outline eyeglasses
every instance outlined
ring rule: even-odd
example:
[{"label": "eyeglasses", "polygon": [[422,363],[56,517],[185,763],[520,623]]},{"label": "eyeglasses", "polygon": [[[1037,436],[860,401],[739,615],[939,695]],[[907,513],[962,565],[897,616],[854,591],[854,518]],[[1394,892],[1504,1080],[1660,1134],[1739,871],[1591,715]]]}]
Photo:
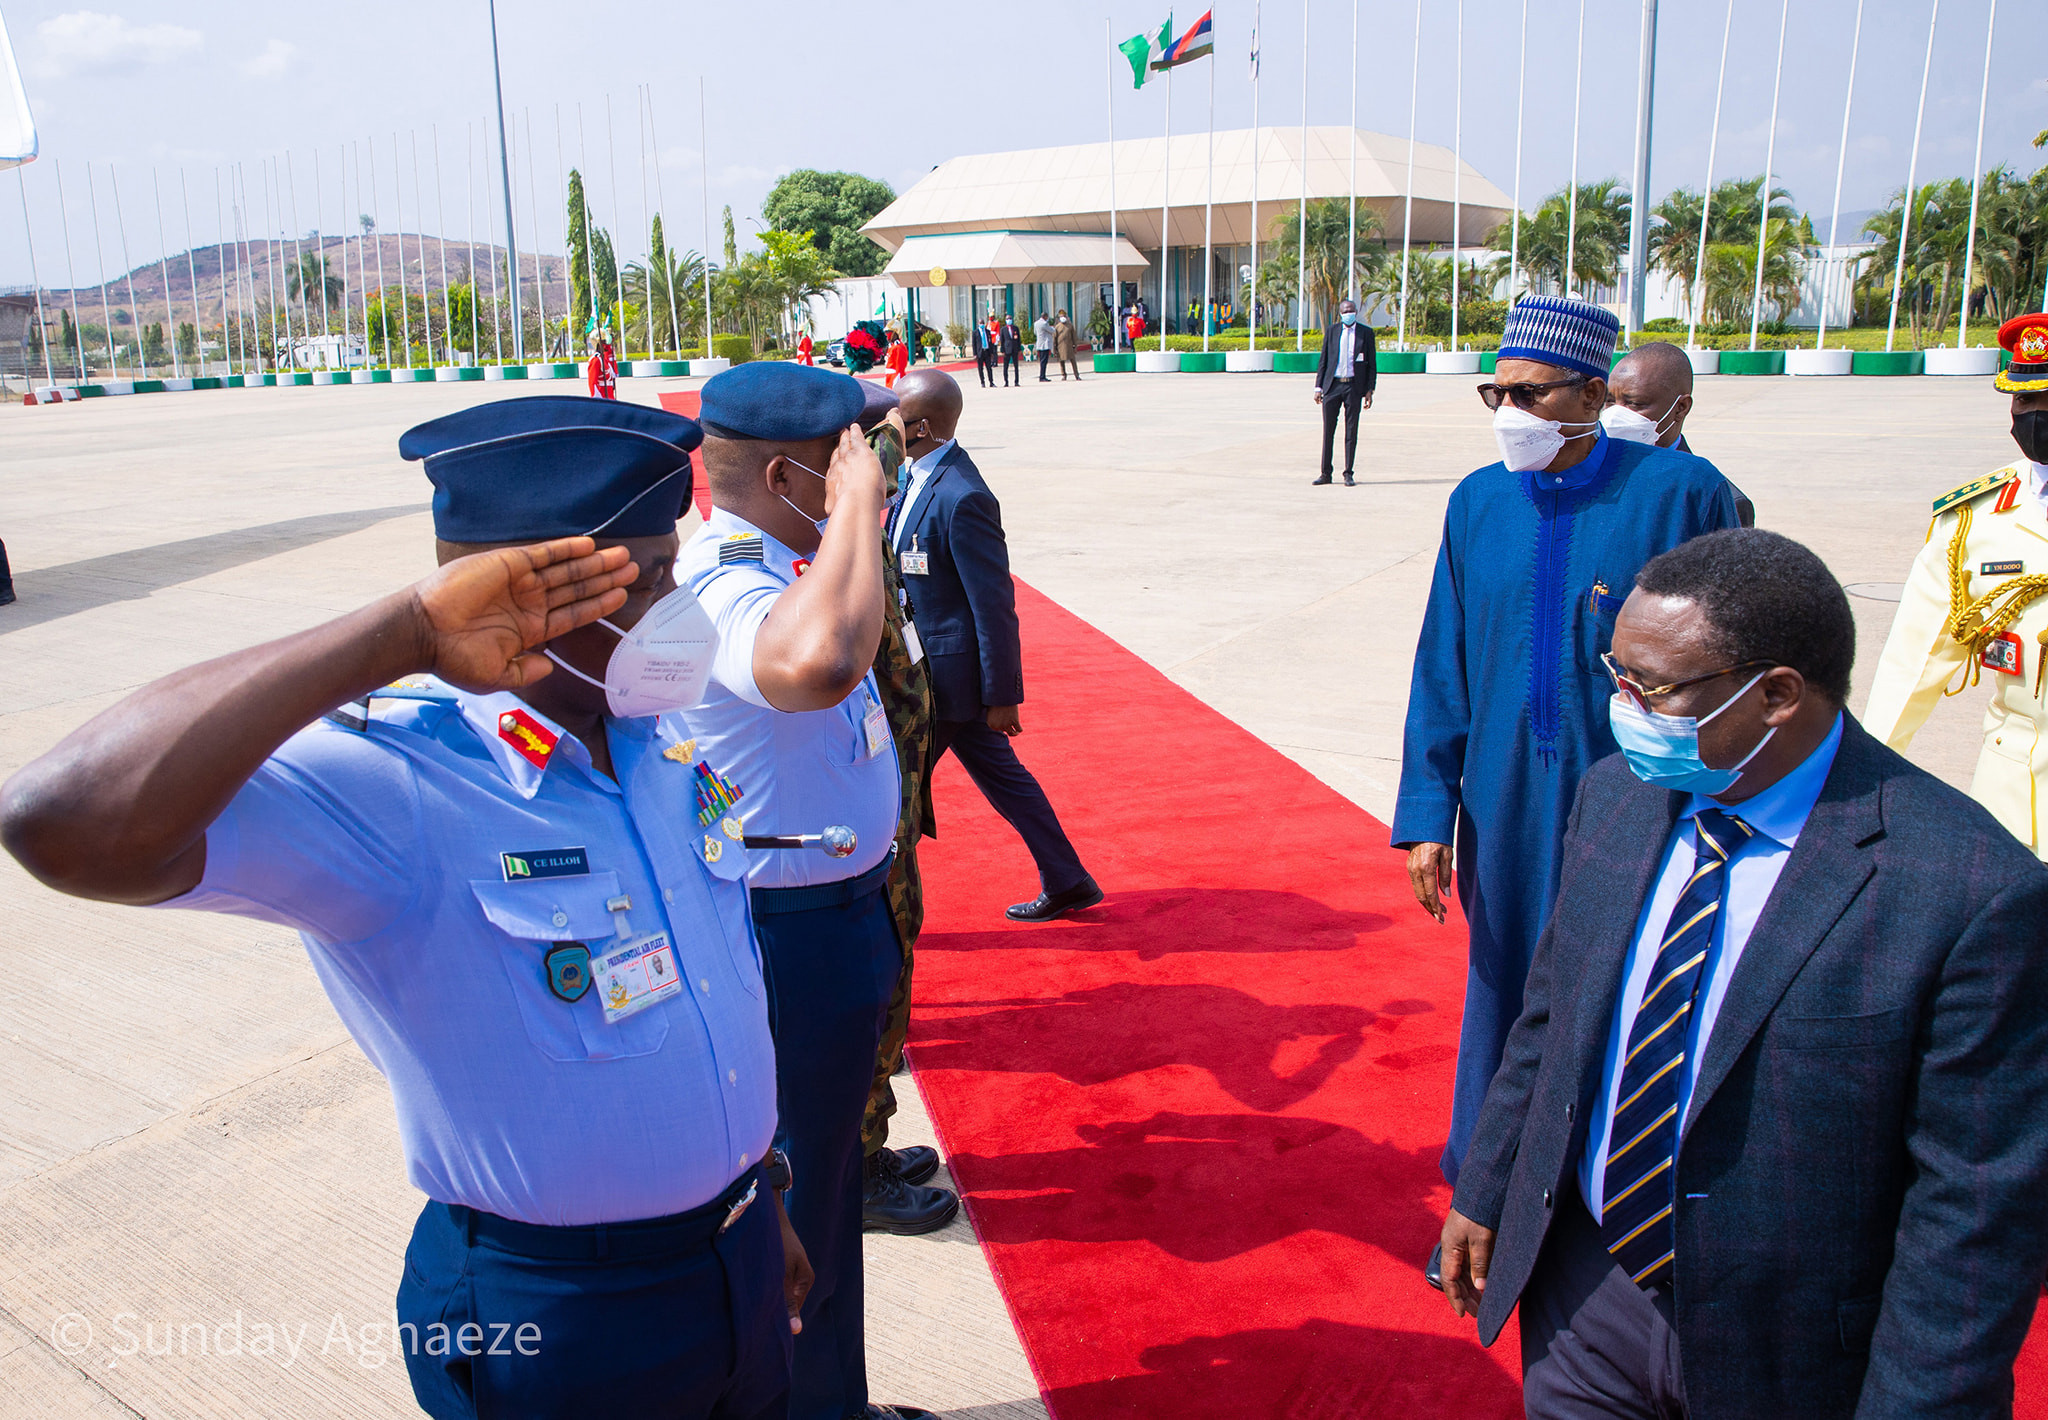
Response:
[{"label": "eyeglasses", "polygon": [[1601,654],[1602,663],[1618,690],[1625,694],[1640,708],[1646,711],[1651,709],[1650,700],[1663,698],[1681,689],[1750,668],[1761,666],[1768,667],[1777,663],[1770,660],[1752,660],[1734,665],[1709,673],[1654,687],[1646,686],[1624,673],[1611,652]]},{"label": "eyeglasses", "polygon": [[1589,382],[1586,376],[1576,375],[1564,379],[1539,383],[1524,382],[1504,386],[1493,383],[1480,384],[1477,388],[1479,396],[1488,410],[1498,410],[1503,400],[1511,401],[1516,408],[1526,411],[1531,408],[1542,394],[1553,389],[1581,386]]}]

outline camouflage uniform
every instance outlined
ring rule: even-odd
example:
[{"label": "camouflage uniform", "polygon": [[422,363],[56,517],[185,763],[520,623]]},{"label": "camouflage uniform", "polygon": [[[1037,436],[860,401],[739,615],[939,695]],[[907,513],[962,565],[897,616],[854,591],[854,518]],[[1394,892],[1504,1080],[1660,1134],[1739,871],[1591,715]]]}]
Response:
[{"label": "camouflage uniform", "polygon": [[[890,1006],[862,1128],[864,1154],[872,1155],[886,1144],[889,1117],[897,1110],[891,1078],[901,1059],[909,1021],[913,954],[923,919],[922,890],[916,855],[918,838],[936,834],[928,780],[933,708],[925,663],[911,661],[902,626],[915,614],[904,595],[895,556],[884,539],[884,570],[887,622],[873,668],[897,748],[902,780],[902,804],[896,840],[897,855],[887,883],[890,909],[903,950],[903,965]],[[888,495],[894,498],[905,453],[895,430],[884,423],[870,438],[882,462]]]}]

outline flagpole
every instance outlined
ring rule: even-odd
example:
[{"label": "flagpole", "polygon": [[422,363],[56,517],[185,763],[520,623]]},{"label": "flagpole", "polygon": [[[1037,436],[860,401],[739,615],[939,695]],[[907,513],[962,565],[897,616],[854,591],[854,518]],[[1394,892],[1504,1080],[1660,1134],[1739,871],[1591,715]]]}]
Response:
[{"label": "flagpole", "polygon": [[1306,205],[1308,198],[1308,126],[1307,122],[1309,63],[1309,16],[1310,0],[1303,0],[1303,30],[1300,147],[1299,157],[1300,203],[1298,214],[1298,261],[1295,303],[1297,315],[1297,353],[1303,349],[1307,300],[1305,275]]},{"label": "flagpole", "polygon": [[1210,59],[1207,183],[1204,220],[1205,238],[1204,247],[1205,257],[1203,301],[1200,319],[1204,354],[1210,349],[1210,329],[1213,322],[1213,197],[1214,171],[1214,105],[1216,60],[1212,35]]},{"label": "flagpole", "polygon": [[[665,220],[665,192],[662,183],[658,135],[653,111],[652,86],[647,85],[646,95],[649,138],[654,157],[656,212],[664,217],[664,237],[669,237]],[[674,286],[675,262],[671,259],[672,247],[664,253],[662,279],[667,291],[671,314],[670,332],[680,358],[680,326]]]},{"label": "flagpole", "polygon": [[618,336],[619,354],[623,356],[626,350],[625,315],[623,293],[623,274],[620,263],[623,255],[623,207],[616,179],[616,148],[610,96],[608,91],[605,96],[609,185],[614,211],[613,242],[613,296],[621,324]]},{"label": "flagpole", "polygon": [[1713,193],[1712,176],[1716,157],[1720,116],[1725,89],[1725,80],[1732,27],[1734,0],[1728,0],[1720,62],[1713,123],[1711,127],[1707,169],[1704,181],[1700,233],[1696,251],[1696,268],[1690,303],[1690,321],[1688,333],[1688,349],[1697,349],[1697,332],[1703,288],[1704,263]]},{"label": "flagpole", "polygon": [[1409,301],[1410,259],[1416,138],[1417,100],[1419,93],[1419,62],[1423,0],[1416,0],[1411,81],[1410,128],[1408,147],[1407,177],[1404,199],[1404,217],[1398,347],[1406,351],[1406,323]]},{"label": "flagpole", "polygon": [[1987,22],[1986,55],[1973,169],[1971,205],[1960,304],[1957,350],[1963,349],[1966,337],[1970,290],[1977,230],[1977,219],[1981,187],[1983,139],[1990,81],[1997,6],[1997,0],[1990,0],[1989,16]]},{"label": "flagpole", "polygon": [[[219,166],[216,166],[216,232],[222,270],[223,293],[222,300],[223,352],[228,374],[232,376],[238,373],[235,367],[235,352],[236,338],[240,333],[240,262],[236,262],[232,299],[227,282],[227,259],[233,245],[228,239]],[[230,335],[228,325],[230,318],[234,319],[234,335]]]},{"label": "flagpole", "polygon": [[636,87],[636,128],[640,137],[640,171],[643,205],[643,230],[647,233],[648,259],[644,269],[646,273],[645,302],[649,361],[656,359],[654,332],[654,308],[655,304],[653,284],[655,254],[652,233],[652,221],[647,182],[647,143],[645,117],[645,84]]},{"label": "flagpole", "polygon": [[705,291],[706,359],[715,358],[713,327],[710,206],[708,188],[708,113],[704,76],[700,73],[700,148],[702,155],[702,181],[705,241],[703,262]]},{"label": "flagpole", "polygon": [[[1109,46],[1107,78],[1108,156],[1110,199],[1109,207],[1112,290],[1110,305],[1113,353],[1120,353],[1122,332],[1121,315],[1121,287],[1117,243],[1114,138],[1114,97],[1116,78],[1115,56],[1119,53],[1113,38],[1113,21],[1105,17],[1105,31]],[[708,206],[707,202],[707,262],[708,258]]]},{"label": "flagpole", "polygon": [[[379,278],[379,305],[383,364],[387,369],[391,368],[389,333],[388,288],[382,254],[382,239],[380,195],[375,166],[374,138],[367,141],[370,155],[372,220],[375,228],[377,261]],[[399,232],[399,266],[403,273],[402,187],[394,216]],[[408,312],[405,334],[409,366],[409,316]],[[366,340],[368,319],[366,294],[365,299],[365,318]],[[408,304],[401,289],[401,309]],[[394,174],[396,178],[396,150],[394,133]]]},{"label": "flagpole", "polygon": [[536,288],[541,354],[544,359],[548,341],[546,326],[544,261],[539,249],[541,239],[538,217],[537,183],[533,153],[533,140],[531,130],[530,107],[522,111],[526,135],[525,145],[529,177],[529,219],[530,231],[535,248],[536,272]]},{"label": "flagpole", "polygon": [[[291,214],[294,269],[300,286],[301,328],[309,340],[311,336],[309,298],[305,288],[304,252],[299,232],[295,190],[295,170],[289,149],[285,153],[288,198]],[[293,360],[293,369],[297,370],[296,351]],[[324,299],[324,278],[322,283]]]},{"label": "flagpole", "polygon": [[146,355],[146,343],[141,313],[134,294],[132,257],[126,240],[125,221],[119,196],[117,171],[110,161],[110,182],[116,207],[117,225],[121,239],[124,274],[128,289],[130,313],[137,330],[137,362],[143,377],[147,378],[149,373]]},{"label": "flagpole", "polygon": [[[1158,315],[1160,350],[1165,351],[1165,329],[1170,308],[1168,296],[1168,270],[1170,263],[1169,203],[1170,199],[1171,95],[1174,69],[1169,66],[1166,71],[1166,92],[1164,104],[1164,154],[1162,166],[1162,189],[1160,261],[1157,278],[1160,298]],[[1166,31],[1170,34],[1172,28],[1170,12]]]},{"label": "flagpole", "polygon": [[[494,357],[499,365],[503,365],[503,336],[504,316],[499,279],[499,269],[493,244],[486,235],[486,254],[492,265],[493,323],[494,331]],[[491,206],[489,188],[492,179],[486,162],[486,209]],[[508,280],[513,274],[507,269]]]},{"label": "flagpole", "polygon": [[[577,106],[579,136],[579,162],[582,181],[582,213],[585,229],[586,281],[589,299],[589,308],[586,334],[594,333],[597,327],[597,295],[594,258],[594,235],[592,228],[593,211],[589,197],[590,172],[587,153],[587,143],[582,121],[580,101]],[[709,237],[708,193],[706,203],[706,248],[708,262]],[[709,319],[707,306],[707,357],[709,353]],[[701,101],[701,81],[700,77],[700,105]]]},{"label": "flagpole", "polygon": [[[515,361],[524,363],[523,320],[520,291],[520,277],[509,152],[495,11],[495,0],[489,0],[488,9],[491,36],[494,88],[494,106],[500,142],[501,187],[504,203],[506,242],[514,334]],[[499,358],[502,365],[502,337],[499,338]]]},{"label": "flagpole", "polygon": [[[37,326],[46,370],[46,385],[54,390],[55,382],[39,275],[34,255],[32,228],[26,194],[25,163],[16,167],[35,302]],[[26,361],[24,360],[25,383],[33,379],[26,374]]]},{"label": "flagpole", "polygon": [[1790,0],[1782,0],[1770,126],[1767,139],[1767,158],[1760,195],[1759,234],[1753,293],[1752,323],[1749,346],[1751,352],[1756,349],[1759,332],[1764,263],[1766,254],[1775,150],[1776,123],[1782,86],[1782,73],[1786,28],[1789,17]]},{"label": "flagpole", "polygon": [[1917,179],[1917,161],[1931,68],[1932,54],[1941,0],[1932,0],[1927,45],[1913,141],[1909,163],[1909,173],[1901,213],[1901,223],[1898,235],[1898,250],[1887,335],[1886,352],[1892,352],[1894,345],[1898,310]]},{"label": "flagpole", "polygon": [[264,247],[267,286],[271,295],[272,366],[274,371],[282,367],[281,355],[285,347],[278,342],[278,323],[282,317],[285,343],[292,339],[288,298],[282,272],[282,242],[274,235],[282,223],[281,205],[278,199],[274,160],[265,160],[262,169],[265,204],[266,237]]},{"label": "flagpole", "polygon": [[[433,363],[433,343],[424,241],[424,207],[420,168],[417,157],[416,130],[408,130],[408,141],[415,184],[416,253],[421,272],[422,294],[422,347],[426,354],[429,368]],[[401,217],[399,237],[399,252],[402,322],[407,368],[413,368],[409,324],[409,298],[405,290],[402,224]],[[402,207],[402,184],[398,171],[398,154],[394,129],[394,171],[395,187]]]},{"label": "flagpole", "polygon": [[1356,174],[1357,130],[1357,53],[1359,10],[1359,0],[1353,0],[1353,16],[1351,54],[1351,97],[1349,131],[1349,155],[1347,261],[1346,286],[1348,296],[1356,304],[1358,296],[1356,274],[1356,214],[1357,192]]},{"label": "flagpole", "polygon": [[111,318],[107,279],[104,268],[104,252],[97,212],[96,188],[88,159],[87,166],[89,201],[94,229],[96,256],[100,277],[100,292],[102,300],[104,326],[108,343],[109,359],[109,378],[118,378],[119,370],[118,359],[113,341],[113,323]]},{"label": "flagpole", "polygon": [[1627,327],[1631,344],[1644,322],[1647,308],[1647,248],[1650,212],[1648,205],[1652,160],[1652,141],[1658,12],[1657,0],[1643,0],[1639,56],[1639,75],[1635,164],[1632,190],[1628,274],[1629,287]]},{"label": "flagpole", "polygon": [[1253,184],[1251,206],[1251,286],[1248,313],[1248,351],[1257,351],[1257,330],[1259,314],[1258,281],[1260,272],[1258,207],[1260,134],[1258,125],[1261,69],[1260,40],[1261,0],[1255,0],[1255,13],[1251,56],[1253,100],[1252,119]]},{"label": "flagpole", "polygon": [[569,250],[569,217],[567,205],[566,168],[562,132],[560,106],[558,102],[555,106],[555,121],[558,155],[557,187],[563,202],[561,227],[564,258],[562,269],[564,284],[564,337],[563,354],[567,356],[573,346],[573,257]]},{"label": "flagpole", "polygon": [[1462,162],[1463,0],[1457,0],[1455,41],[1454,128],[1454,186],[1451,275],[1451,352],[1456,353],[1459,347],[1459,331],[1462,245],[1462,213],[1461,206]]},{"label": "flagpole", "polygon": [[[160,245],[160,277],[163,283],[166,312],[166,324],[170,327],[169,336],[173,356],[174,376],[182,378],[182,358],[177,348],[175,311],[172,302],[167,260],[167,243],[163,221],[160,187],[156,170],[152,166],[152,182]],[[26,214],[24,188],[24,210]]]},{"label": "flagpole", "polygon": [[88,381],[89,377],[82,336],[82,323],[79,312],[74,260],[68,227],[68,213],[66,209],[60,162],[53,155],[52,166],[56,179],[59,201],[60,221],[64,239],[74,340],[79,362],[78,380],[82,383]]},{"label": "flagpole", "polygon": [[[188,286],[195,317],[195,356],[198,374],[203,376],[205,372],[205,359],[203,349],[203,320],[199,308],[193,245],[194,241],[190,216],[189,193],[184,172],[181,166],[180,171],[181,200],[187,233]],[[223,320],[224,348],[225,344],[225,329]]]},{"label": "flagpole", "polygon": [[1522,0],[1518,57],[1518,73],[1513,208],[1511,219],[1511,246],[1507,304],[1511,307],[1516,303],[1516,289],[1519,270],[1519,229],[1524,141],[1524,110],[1526,90],[1526,70],[1528,19],[1528,0]]},{"label": "flagpole", "polygon": [[[1829,232],[1829,249],[1834,250],[1838,239],[1841,193],[1846,162],[1846,152],[1865,0],[1857,0],[1857,10],[1852,37],[1852,46],[1845,98],[1841,139],[1838,146],[1838,165]],[[1827,285],[1824,277],[1822,285],[1815,350],[1824,348],[1827,307]],[[1853,308],[1853,281],[1850,301]]]},{"label": "flagpole", "polygon": [[327,291],[326,261],[324,252],[323,207],[323,195],[317,145],[313,155],[315,167],[313,188],[314,206],[314,240],[318,278],[320,290],[323,322],[321,332],[323,339],[330,333],[331,320]]},{"label": "flagpole", "polygon": [[1565,275],[1565,296],[1576,296],[1576,219],[1579,188],[1579,159],[1583,89],[1583,72],[1585,21],[1585,0],[1579,0],[1575,68],[1574,98],[1569,191],[1568,196],[1568,234]]},{"label": "flagpole", "polygon": [[445,204],[445,196],[438,142],[438,124],[430,126],[430,138],[434,152],[437,189],[437,216],[439,256],[443,286],[444,327],[443,336],[447,346],[446,357],[452,364],[454,356],[451,295],[448,282]]}]

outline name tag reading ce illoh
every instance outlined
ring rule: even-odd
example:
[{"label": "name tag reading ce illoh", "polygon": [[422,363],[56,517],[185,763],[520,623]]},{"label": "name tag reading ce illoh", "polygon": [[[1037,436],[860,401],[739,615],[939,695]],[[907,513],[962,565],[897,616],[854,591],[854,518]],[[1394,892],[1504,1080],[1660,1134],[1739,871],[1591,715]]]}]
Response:
[{"label": "name tag reading ce illoh", "polygon": [[617,1022],[681,991],[673,949],[666,933],[653,933],[619,945],[593,960],[592,971],[608,1024]]}]

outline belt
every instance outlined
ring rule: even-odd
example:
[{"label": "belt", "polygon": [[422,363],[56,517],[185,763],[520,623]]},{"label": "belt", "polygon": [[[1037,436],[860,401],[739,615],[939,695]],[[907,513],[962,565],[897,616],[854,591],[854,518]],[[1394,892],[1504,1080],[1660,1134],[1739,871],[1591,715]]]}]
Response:
[{"label": "belt", "polygon": [[760,1198],[760,1165],[746,1169],[718,1198],[695,1209],[658,1218],[586,1225],[550,1226],[516,1221],[463,1205],[441,1204],[472,1245],[480,1243],[521,1256],[556,1261],[585,1261],[644,1258],[699,1250],[708,1246]]},{"label": "belt", "polygon": [[832,883],[784,888],[755,887],[750,890],[752,909],[757,916],[789,914],[848,904],[881,889],[886,882],[895,858],[894,844],[881,864],[860,875]]}]

